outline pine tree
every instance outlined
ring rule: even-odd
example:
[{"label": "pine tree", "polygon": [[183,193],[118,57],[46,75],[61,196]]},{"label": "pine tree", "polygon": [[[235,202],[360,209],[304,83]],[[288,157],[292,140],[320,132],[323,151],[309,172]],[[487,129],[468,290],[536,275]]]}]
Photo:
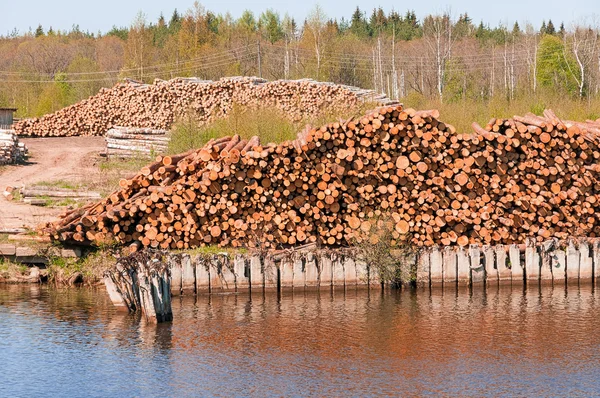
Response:
[{"label": "pine tree", "polygon": [[174,34],[178,32],[181,26],[181,18],[177,10],[178,9],[175,9],[172,15],[168,26],[170,34]]},{"label": "pine tree", "polygon": [[540,30],[540,34],[543,35],[548,33],[547,30],[547,28],[545,20],[543,20],[542,23]]},{"label": "pine tree", "polygon": [[339,30],[341,34],[345,33],[349,28],[350,26],[349,22],[342,16],[339,22]]},{"label": "pine tree", "polygon": [[521,34],[521,30],[519,25],[518,22],[515,22],[512,31],[513,35],[517,36]]},{"label": "pine tree", "polygon": [[262,13],[259,19],[259,24],[261,32],[264,38],[269,41],[273,44],[278,41],[282,38],[284,33],[281,23],[279,14],[273,10],[269,9]]},{"label": "pine tree", "polygon": [[475,37],[478,39],[482,40],[486,39],[487,35],[487,30],[484,24],[483,25],[483,21],[481,21],[475,33]]},{"label": "pine tree", "polygon": [[353,14],[350,25],[350,31],[359,37],[362,38],[369,36],[369,27],[367,22],[364,17],[362,12],[358,6]]},{"label": "pine tree", "polygon": [[37,37],[44,36],[44,32],[43,28],[41,24],[39,24],[35,31],[35,37]]},{"label": "pine tree", "polygon": [[551,20],[549,20],[547,26],[546,30],[547,34],[554,35],[556,34],[556,31],[554,26]]}]

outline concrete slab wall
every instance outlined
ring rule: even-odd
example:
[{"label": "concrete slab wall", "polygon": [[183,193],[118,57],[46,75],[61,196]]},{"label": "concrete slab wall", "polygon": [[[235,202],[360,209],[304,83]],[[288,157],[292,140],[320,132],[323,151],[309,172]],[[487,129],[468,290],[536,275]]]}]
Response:
[{"label": "concrete slab wall", "polygon": [[[475,290],[504,283],[537,285],[552,283],[556,284],[575,283],[600,277],[600,238],[589,239],[572,239],[562,242],[553,239],[537,245],[532,239],[522,245],[472,245],[468,247],[438,247],[424,248],[404,259],[403,267],[412,269],[412,275],[418,287],[446,287],[467,286]],[[225,253],[209,256],[191,256],[187,254],[174,254],[168,258],[171,269],[171,291],[173,295],[234,291],[291,288],[295,289],[330,288],[348,288],[360,286],[370,286],[379,288],[381,284],[377,269],[371,269],[365,262],[345,253],[309,252],[281,258],[263,257],[256,255],[236,255],[233,259]]]}]

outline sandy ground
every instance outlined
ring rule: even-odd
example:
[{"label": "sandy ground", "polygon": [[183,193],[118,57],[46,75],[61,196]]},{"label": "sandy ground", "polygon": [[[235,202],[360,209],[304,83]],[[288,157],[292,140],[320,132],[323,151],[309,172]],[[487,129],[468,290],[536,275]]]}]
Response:
[{"label": "sandy ground", "polygon": [[[29,149],[29,163],[25,165],[9,166],[0,169],[0,190],[3,191],[6,186],[18,187],[31,185],[43,181],[48,182],[61,180],[73,183],[85,183],[92,180],[95,174],[99,173],[95,163],[98,154],[104,150],[104,139],[100,137],[66,137],[62,138],[37,138],[21,139]],[[63,211],[63,209],[48,208],[29,205],[13,201],[8,201],[0,194],[0,230],[25,227],[33,228],[43,222],[51,221]]]}]

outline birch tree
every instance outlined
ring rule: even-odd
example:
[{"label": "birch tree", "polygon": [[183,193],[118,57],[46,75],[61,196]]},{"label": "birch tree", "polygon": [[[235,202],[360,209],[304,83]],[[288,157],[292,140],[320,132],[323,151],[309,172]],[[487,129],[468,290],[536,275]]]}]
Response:
[{"label": "birch tree", "polygon": [[595,57],[595,51],[598,39],[598,35],[590,28],[577,26],[569,33],[564,35],[565,44],[564,48],[565,52],[570,50],[576,62],[577,68],[573,68],[567,60],[567,55],[564,53],[565,61],[571,75],[578,85],[578,92],[580,99],[585,95],[584,90],[588,79],[587,77],[589,69],[593,62]]},{"label": "birch tree", "polygon": [[423,31],[426,42],[435,59],[437,93],[442,102],[443,97],[446,69],[446,65],[452,54],[452,49],[455,39],[451,17],[449,11],[442,15],[428,16],[423,23]]},{"label": "birch tree", "polygon": [[325,12],[318,3],[309,14],[306,21],[306,28],[313,41],[317,64],[316,79],[319,80],[321,66],[322,54],[323,37],[326,25],[327,19]]}]

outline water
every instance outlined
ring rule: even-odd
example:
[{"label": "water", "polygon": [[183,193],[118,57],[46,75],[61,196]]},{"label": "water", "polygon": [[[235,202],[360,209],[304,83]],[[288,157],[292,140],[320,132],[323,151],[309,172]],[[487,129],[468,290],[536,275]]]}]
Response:
[{"label": "water", "polygon": [[0,286],[0,396],[13,397],[52,396],[60,397],[243,396],[365,396],[369,395],[436,396],[590,396],[600,394],[600,295],[591,286],[547,287],[529,289],[515,288],[488,289],[486,293],[480,291],[408,292],[350,291],[267,294],[216,295],[173,299],[175,322],[158,326],[146,325],[136,317],[114,311],[103,290],[77,289],[53,289],[45,287]]}]

